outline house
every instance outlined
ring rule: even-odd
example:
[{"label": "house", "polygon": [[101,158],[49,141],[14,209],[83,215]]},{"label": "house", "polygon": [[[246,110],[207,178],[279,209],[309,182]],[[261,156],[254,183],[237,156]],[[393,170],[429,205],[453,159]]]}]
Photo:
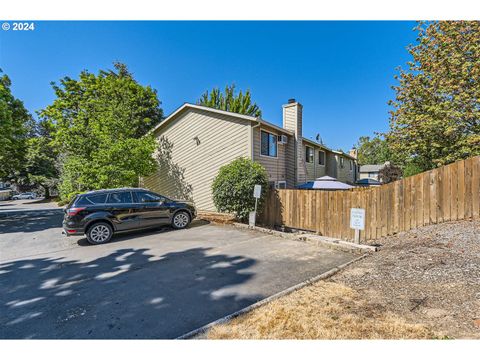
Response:
[{"label": "house", "polygon": [[357,181],[356,184],[357,186],[366,187],[373,187],[382,185],[383,184],[379,181],[372,178],[365,178]]},{"label": "house", "polygon": [[302,130],[302,105],[291,98],[283,107],[283,126],[281,127],[259,118],[187,103],[180,107],[159,124],[152,131],[159,144],[156,154],[159,164],[158,170],[152,175],[141,179],[142,186],[174,198],[191,198],[199,209],[214,210],[211,189],[211,185],[220,168],[238,157],[246,157],[258,162],[266,168],[269,178],[270,186],[278,188],[294,188],[299,185],[325,175],[331,176],[343,182],[354,184],[356,180],[357,166],[356,159],[348,154],[330,149],[321,144],[303,137]]},{"label": "house", "polygon": [[373,179],[377,181],[380,181],[379,177],[379,173],[381,169],[383,169],[388,162],[385,162],[387,163],[376,165],[363,165],[359,166],[359,174],[358,178],[359,180],[366,179]]}]

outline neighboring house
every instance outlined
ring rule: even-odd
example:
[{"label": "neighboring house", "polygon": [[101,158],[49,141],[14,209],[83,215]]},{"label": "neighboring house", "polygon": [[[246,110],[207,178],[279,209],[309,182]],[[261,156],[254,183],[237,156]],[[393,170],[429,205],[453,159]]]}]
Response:
[{"label": "neighboring house", "polygon": [[365,178],[357,181],[356,184],[357,186],[368,187],[373,187],[382,185],[383,184],[379,181],[372,178]]},{"label": "neighboring house", "polygon": [[386,163],[385,164],[375,165],[361,165],[359,168],[359,177],[358,175],[359,180],[366,179],[373,179],[379,181],[379,173],[381,169],[383,169]]},{"label": "neighboring house", "polygon": [[174,198],[191,198],[199,209],[214,210],[211,189],[212,182],[221,167],[240,157],[246,157],[258,162],[266,168],[269,178],[270,186],[278,188],[292,188],[325,175],[332,176],[343,182],[354,184],[356,180],[357,166],[355,158],[340,151],[335,151],[302,136],[302,105],[292,98],[283,108],[283,128],[256,117],[229,112],[187,103],[176,110],[157,126],[153,131],[159,142],[159,149],[156,155],[159,161],[159,167],[156,173],[141,180],[141,185],[152,190]]}]

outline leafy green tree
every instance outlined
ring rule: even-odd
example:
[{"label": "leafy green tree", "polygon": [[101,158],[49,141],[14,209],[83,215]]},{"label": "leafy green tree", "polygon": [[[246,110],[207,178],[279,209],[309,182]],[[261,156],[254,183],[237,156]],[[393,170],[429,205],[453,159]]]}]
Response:
[{"label": "leafy green tree", "polygon": [[20,100],[14,97],[11,92],[11,82],[8,76],[0,70],[0,180],[5,179],[15,180],[24,163],[27,141],[30,135],[34,123],[33,119]]},{"label": "leafy green tree", "polygon": [[387,143],[386,140],[377,135],[372,138],[368,136],[364,136],[360,137],[356,147],[358,151],[358,160],[360,164],[382,164],[386,162],[392,160],[392,155]]},{"label": "leafy green tree", "polygon": [[52,128],[53,145],[57,148],[61,165],[59,189],[61,199],[65,201],[80,192],[97,189],[137,185],[139,176],[145,176],[154,171],[156,164],[152,155],[155,148],[155,138],[148,132],[160,122],[163,114],[156,91],[149,86],[142,86],[133,77],[124,64],[114,63],[114,70],[100,72],[96,75],[85,71],[81,72],[78,80],[67,77],[60,80],[60,85],[52,84],[56,97],[53,103],[39,112],[40,117]]},{"label": "leafy green tree", "polygon": [[243,158],[238,158],[230,163],[221,167],[218,174],[214,180],[212,186],[212,190],[214,203],[218,211],[223,212],[234,213],[239,219],[244,220],[248,218],[249,212],[254,210],[255,204],[255,198],[253,197],[254,185],[258,184],[262,186],[262,195],[259,201],[257,210],[260,211],[263,205],[265,195],[268,184],[268,176],[264,167],[260,164],[249,159]]},{"label": "leafy green tree", "polygon": [[28,139],[27,144],[25,167],[23,171],[25,175],[25,181],[32,185],[43,187],[44,191],[44,195],[46,199],[50,198],[50,190],[57,186],[59,174],[58,154],[56,150],[52,145],[52,140],[51,133],[47,123],[43,122],[37,125],[37,134],[34,136]]},{"label": "leafy green tree", "polygon": [[416,28],[418,35],[417,43],[407,48],[413,59],[408,64],[408,70],[401,69],[397,78],[400,83],[392,88],[396,91],[396,98],[389,103],[395,108],[391,111],[390,128],[387,139],[392,151],[401,157],[403,167],[410,163],[409,168],[423,171],[462,159],[480,154],[480,21],[439,21],[437,22],[420,22]]},{"label": "leafy green tree", "polygon": [[261,111],[256,103],[252,103],[250,90],[247,90],[244,95],[241,90],[237,95],[235,89],[235,85],[226,85],[224,92],[222,93],[219,88],[215,88],[210,92],[206,91],[197,102],[197,104],[213,108],[257,117],[261,117]]},{"label": "leafy green tree", "polygon": [[422,172],[424,171],[422,166],[421,166],[417,164],[413,161],[406,163],[403,169],[403,176],[406,177],[412,176]]}]

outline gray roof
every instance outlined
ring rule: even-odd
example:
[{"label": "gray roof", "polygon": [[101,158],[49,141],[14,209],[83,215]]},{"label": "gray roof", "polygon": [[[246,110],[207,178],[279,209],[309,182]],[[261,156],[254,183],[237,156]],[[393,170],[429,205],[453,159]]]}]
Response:
[{"label": "gray roof", "polygon": [[364,165],[360,166],[359,172],[377,172],[381,170],[385,165],[383,164],[379,164],[381,165]]}]

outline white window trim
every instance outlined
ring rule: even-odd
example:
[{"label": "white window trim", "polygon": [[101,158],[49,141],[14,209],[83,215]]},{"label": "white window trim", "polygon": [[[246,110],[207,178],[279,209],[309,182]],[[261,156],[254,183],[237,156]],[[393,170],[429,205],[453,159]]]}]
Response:
[{"label": "white window trim", "polygon": [[[318,162],[317,160],[317,165],[321,167],[325,167],[326,163],[326,151],[322,150],[318,150],[319,153],[322,152],[324,153],[324,163],[323,165],[318,163]],[[320,156],[318,156],[318,161],[320,158]]]},{"label": "white window trim", "polygon": [[262,131],[271,135],[273,135],[277,137],[278,140],[278,135],[274,133],[263,128],[260,128],[260,134],[259,132],[260,140],[260,147],[259,152],[261,157],[263,157],[273,159],[278,159],[279,148],[277,140],[276,143],[277,148],[276,155],[277,156],[263,155],[262,152],[262,137],[261,135]]}]

